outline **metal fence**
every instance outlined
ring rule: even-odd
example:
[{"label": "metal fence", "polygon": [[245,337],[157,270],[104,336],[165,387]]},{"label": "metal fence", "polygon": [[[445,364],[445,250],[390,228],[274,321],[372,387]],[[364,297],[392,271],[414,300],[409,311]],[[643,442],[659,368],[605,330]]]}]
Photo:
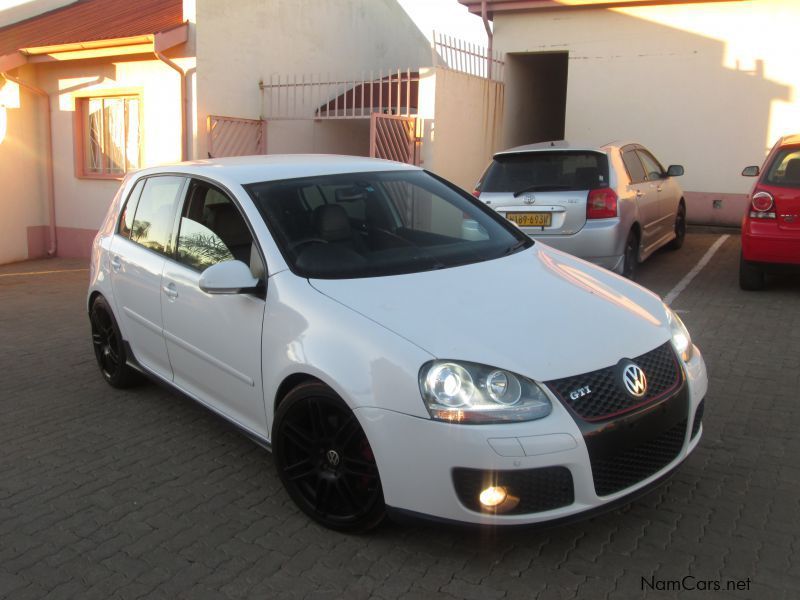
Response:
[{"label": "metal fence", "polygon": [[475,44],[450,36],[433,31],[433,50],[435,66],[442,67],[472,75],[502,82],[505,63],[502,52],[493,51],[490,59],[487,47]]}]

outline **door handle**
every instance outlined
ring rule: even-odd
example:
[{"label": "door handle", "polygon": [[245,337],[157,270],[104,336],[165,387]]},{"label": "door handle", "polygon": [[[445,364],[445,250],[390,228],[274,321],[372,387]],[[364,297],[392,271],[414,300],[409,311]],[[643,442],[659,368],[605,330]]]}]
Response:
[{"label": "door handle", "polygon": [[658,186],[657,189],[658,192],[661,192],[662,191],[662,187],[664,186]]},{"label": "door handle", "polygon": [[170,283],[163,286],[163,290],[165,294],[170,300],[175,300],[178,296],[178,292],[174,283]]},{"label": "door handle", "polygon": [[637,198],[641,198],[644,194],[641,190],[636,190],[636,196]]},{"label": "door handle", "polygon": [[121,259],[119,258],[120,257],[115,255],[111,258],[110,263],[111,267],[113,271],[117,272],[121,269],[122,263]]}]

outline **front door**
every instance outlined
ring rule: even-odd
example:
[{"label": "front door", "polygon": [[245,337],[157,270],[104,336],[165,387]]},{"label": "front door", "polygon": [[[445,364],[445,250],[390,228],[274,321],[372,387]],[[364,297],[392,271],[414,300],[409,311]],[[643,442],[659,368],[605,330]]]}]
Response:
[{"label": "front door", "polygon": [[268,438],[261,374],[261,345],[265,300],[257,294],[211,295],[200,290],[199,281],[202,271],[212,265],[227,260],[239,260],[249,265],[258,277],[263,277],[263,265],[249,228],[237,206],[225,192],[204,181],[190,180],[178,223],[175,261],[166,261],[163,276],[162,308],[164,323],[164,333],[176,384],[188,393],[252,432]]},{"label": "front door", "polygon": [[660,216],[657,185],[652,181],[648,181],[645,169],[634,147],[625,147],[622,154],[623,160],[631,180],[630,187],[635,195],[641,229],[640,252],[646,252],[648,247],[657,239]]},{"label": "front door", "polygon": [[111,279],[116,305],[116,311],[124,337],[130,344],[135,358],[146,368],[166,380],[172,380],[172,372],[162,332],[161,290],[162,272],[166,261],[164,257],[169,252],[177,200],[180,191],[185,182],[184,177],[158,176],[140,180],[135,186],[126,204],[118,229],[111,246]]}]

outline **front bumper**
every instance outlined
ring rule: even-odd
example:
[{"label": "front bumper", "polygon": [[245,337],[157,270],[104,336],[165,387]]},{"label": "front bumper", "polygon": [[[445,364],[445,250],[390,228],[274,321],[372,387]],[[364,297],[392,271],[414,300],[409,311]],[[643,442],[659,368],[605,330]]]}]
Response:
[{"label": "front bumper", "polygon": [[[698,444],[702,431],[702,426],[693,427],[695,413],[707,391],[707,377],[704,362],[698,349],[690,363],[684,365],[686,380],[675,402],[654,405],[636,413],[645,419],[644,433],[660,419],[656,411],[668,412],[667,418],[685,423],[677,454],[662,468],[616,492],[598,496],[589,446],[599,443],[613,446],[618,439],[612,433],[600,431],[605,440],[588,437],[564,405],[552,396],[553,412],[544,419],[525,423],[490,425],[456,425],[410,416],[379,408],[358,408],[355,412],[370,441],[379,468],[386,505],[394,509],[449,521],[491,525],[521,525],[564,519],[615,504],[653,484],[676,468]],[[491,473],[553,468],[568,469],[573,483],[572,501],[560,507],[541,511],[499,515],[468,508],[459,497],[454,484],[454,469],[479,470]],[[635,428],[637,421],[629,416],[619,421],[621,427]],[[595,448],[593,454],[596,463],[598,455]]]}]

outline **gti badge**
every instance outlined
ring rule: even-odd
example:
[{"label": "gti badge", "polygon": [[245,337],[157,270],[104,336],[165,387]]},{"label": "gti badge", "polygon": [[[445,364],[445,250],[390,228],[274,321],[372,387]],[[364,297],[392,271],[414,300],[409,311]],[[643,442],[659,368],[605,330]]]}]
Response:
[{"label": "gti badge", "polygon": [[585,386],[573,391],[569,395],[570,399],[574,401],[578,399],[591,393],[589,386]]},{"label": "gti badge", "polygon": [[647,380],[644,372],[639,366],[632,362],[626,365],[622,371],[622,382],[627,392],[632,396],[636,398],[641,398],[647,393]]},{"label": "gti badge", "polygon": [[525,194],[523,198],[526,205],[531,205],[535,203],[535,194],[531,193],[527,193],[529,194]]}]

